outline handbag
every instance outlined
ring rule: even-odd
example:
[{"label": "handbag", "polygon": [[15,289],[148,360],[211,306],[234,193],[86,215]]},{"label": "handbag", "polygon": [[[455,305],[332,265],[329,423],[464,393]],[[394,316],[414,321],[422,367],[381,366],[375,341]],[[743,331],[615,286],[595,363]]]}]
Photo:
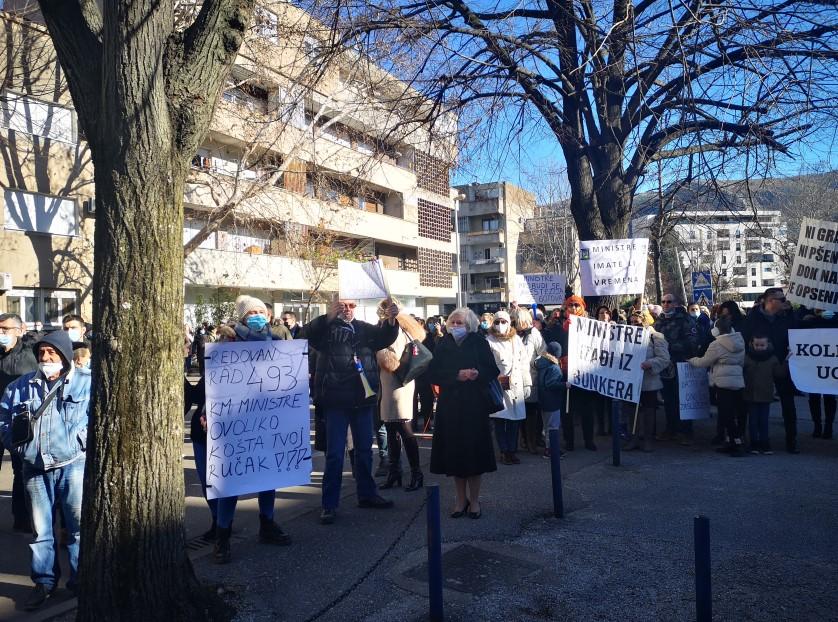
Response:
[{"label": "handbag", "polygon": [[403,387],[411,382],[426,371],[430,364],[433,358],[432,352],[417,339],[410,339],[410,335],[404,334],[408,336],[409,342],[406,346],[400,360],[399,366],[393,374]]},{"label": "handbag", "polygon": [[486,385],[485,392],[489,407],[489,414],[499,412],[505,409],[504,395],[504,391],[498,378],[494,378]]},{"label": "handbag", "polygon": [[30,410],[28,402],[19,405],[19,412],[12,418],[11,427],[11,447],[16,448],[27,444],[34,439],[34,424],[42,415],[48,407],[62,386],[65,375],[59,377],[54,387],[45,397],[38,409],[33,415]]}]

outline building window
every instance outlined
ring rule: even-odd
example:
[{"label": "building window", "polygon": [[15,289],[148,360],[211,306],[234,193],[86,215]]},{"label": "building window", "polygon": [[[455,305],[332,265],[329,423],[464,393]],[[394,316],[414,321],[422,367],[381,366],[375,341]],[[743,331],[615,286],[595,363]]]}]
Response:
[{"label": "building window", "polygon": [[2,103],[2,126],[11,130],[69,143],[77,143],[74,113],[72,109],[5,91],[0,96]]},{"label": "building window", "polygon": [[695,240],[696,238],[696,234],[695,230],[690,230],[689,233],[689,239],[691,240]]},{"label": "building window", "polygon": [[741,256],[737,254],[735,262],[737,264],[741,264],[742,262]]},{"label": "building window", "polygon": [[726,255],[722,255],[722,264],[726,264],[727,262],[727,257]]},{"label": "building window", "polygon": [[499,227],[499,218],[482,218],[482,231],[489,232],[498,231]]},{"label": "building window", "polygon": [[757,286],[757,282],[756,280],[752,280],[751,283],[751,287],[755,287]]},{"label": "building window", "polygon": [[277,15],[267,10],[260,6],[256,6],[254,13],[254,30],[257,35],[274,43],[278,43],[278,24]]},{"label": "building window", "polygon": [[490,248],[486,248],[485,250],[484,248],[484,259],[488,260],[491,259],[491,250]]},{"label": "building window", "polygon": [[470,231],[469,224],[469,217],[458,217],[458,227],[460,233],[467,233]]},{"label": "building window", "polygon": [[57,327],[61,326],[61,319],[68,314],[78,314],[78,293],[72,290],[30,289],[28,290],[10,290],[6,295],[8,312],[17,314],[27,323],[41,322],[45,325]]},{"label": "building window", "polygon": [[740,242],[736,242],[735,246],[735,250],[738,252],[741,251],[741,244]]},{"label": "building window", "polygon": [[465,274],[461,274],[460,280],[461,288],[462,291],[468,290],[469,286],[469,275]]},{"label": "building window", "polygon": [[756,268],[752,267],[751,270],[751,276],[756,276]]},{"label": "building window", "polygon": [[762,283],[763,287],[773,287],[775,283],[775,279],[763,279]]},{"label": "building window", "polygon": [[4,228],[13,230],[28,231],[57,235],[74,236],[78,235],[77,213],[75,200],[31,193],[16,190],[6,189],[4,193]]}]

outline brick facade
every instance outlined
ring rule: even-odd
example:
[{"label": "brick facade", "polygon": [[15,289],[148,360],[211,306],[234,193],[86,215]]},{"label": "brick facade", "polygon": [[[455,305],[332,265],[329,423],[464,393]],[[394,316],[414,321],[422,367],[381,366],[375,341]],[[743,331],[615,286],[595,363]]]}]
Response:
[{"label": "brick facade", "polygon": [[420,286],[427,287],[438,287],[451,288],[452,284],[452,267],[455,256],[450,253],[446,252],[428,249],[419,247],[418,252],[418,258],[420,277]]},{"label": "brick facade", "polygon": [[418,230],[419,236],[436,240],[447,242],[451,241],[452,223],[452,210],[442,205],[422,199],[418,199]]},{"label": "brick facade", "polygon": [[448,197],[450,189],[449,168],[445,162],[418,150],[415,153],[414,166],[418,187]]}]

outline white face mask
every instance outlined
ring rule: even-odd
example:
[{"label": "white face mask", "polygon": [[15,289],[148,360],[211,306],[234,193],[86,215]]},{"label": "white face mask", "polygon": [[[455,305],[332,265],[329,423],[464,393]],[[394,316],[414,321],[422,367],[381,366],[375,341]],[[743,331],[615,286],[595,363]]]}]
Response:
[{"label": "white face mask", "polygon": [[711,330],[711,334],[714,338],[719,336],[720,333],[718,328],[714,327]]},{"label": "white face mask", "polygon": [[508,332],[509,328],[509,324],[507,323],[503,323],[499,324],[496,324],[495,327],[496,332],[502,335],[506,334]]},{"label": "white face mask", "polygon": [[701,314],[700,311],[691,311],[689,314],[694,318],[698,318]]},{"label": "white face mask", "polygon": [[79,329],[74,328],[67,331],[67,332],[71,342],[81,342],[83,338],[82,331]]},{"label": "white face mask", "polygon": [[42,373],[46,378],[50,378],[61,372],[63,368],[63,362],[39,362],[39,368]]},{"label": "white face mask", "polygon": [[454,339],[458,341],[462,339],[467,335],[468,330],[466,327],[458,326],[454,326],[456,327],[451,327],[449,331],[452,335]]}]

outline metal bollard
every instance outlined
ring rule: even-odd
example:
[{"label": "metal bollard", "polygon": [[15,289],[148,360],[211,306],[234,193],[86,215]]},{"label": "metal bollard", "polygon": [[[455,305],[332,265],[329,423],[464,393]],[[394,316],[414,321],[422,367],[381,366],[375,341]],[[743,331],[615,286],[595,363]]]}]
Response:
[{"label": "metal bollard", "polygon": [[621,462],[620,415],[621,402],[616,399],[612,399],[611,404],[612,436],[612,446],[613,466],[620,466]]},{"label": "metal bollard", "polygon": [[552,428],[549,432],[550,458],[552,481],[552,488],[554,511],[554,516],[562,519],[564,515],[561,473],[559,430]]},{"label": "metal bollard", "polygon": [[697,516],[694,520],[695,575],[696,589],[696,622],[711,622],[712,618],[711,566],[710,551],[709,518],[702,516]]},{"label": "metal bollard", "polygon": [[434,622],[444,622],[443,597],[443,586],[441,540],[440,499],[439,484],[431,484],[426,486],[427,538],[428,560],[429,610],[429,621]]}]

